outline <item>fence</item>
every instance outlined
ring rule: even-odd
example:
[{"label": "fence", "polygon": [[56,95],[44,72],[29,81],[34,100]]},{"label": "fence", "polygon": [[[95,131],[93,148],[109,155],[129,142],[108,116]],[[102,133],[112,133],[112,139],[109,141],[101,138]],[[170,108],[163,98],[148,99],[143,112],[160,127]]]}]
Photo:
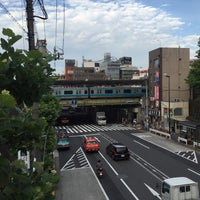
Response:
[{"label": "fence", "polygon": [[165,137],[169,139],[171,139],[171,135],[168,133],[154,129],[149,128],[151,129],[148,130],[152,133]]}]

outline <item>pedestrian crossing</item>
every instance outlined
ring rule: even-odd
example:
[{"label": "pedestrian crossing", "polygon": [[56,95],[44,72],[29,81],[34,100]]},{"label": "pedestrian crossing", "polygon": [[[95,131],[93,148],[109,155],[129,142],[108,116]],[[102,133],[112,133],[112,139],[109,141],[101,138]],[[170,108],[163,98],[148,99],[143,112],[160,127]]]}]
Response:
[{"label": "pedestrian crossing", "polygon": [[57,131],[65,129],[69,134],[82,134],[96,132],[114,131],[127,130],[133,130],[133,127],[127,126],[125,126],[121,124],[110,124],[105,126],[101,126],[93,124],[80,124],[82,125],[77,125],[61,126],[56,126],[55,128]]}]

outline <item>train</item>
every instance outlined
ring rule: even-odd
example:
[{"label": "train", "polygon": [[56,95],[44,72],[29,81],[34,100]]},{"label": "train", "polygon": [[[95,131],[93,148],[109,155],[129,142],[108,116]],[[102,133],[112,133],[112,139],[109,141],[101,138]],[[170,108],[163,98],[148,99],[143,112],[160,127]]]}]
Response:
[{"label": "train", "polygon": [[145,86],[141,86],[135,85],[133,86],[103,86],[79,87],[70,87],[56,86],[52,86],[52,89],[53,95],[60,99],[84,99],[89,98],[87,99],[104,98],[133,98],[142,97],[146,95],[146,88]]}]

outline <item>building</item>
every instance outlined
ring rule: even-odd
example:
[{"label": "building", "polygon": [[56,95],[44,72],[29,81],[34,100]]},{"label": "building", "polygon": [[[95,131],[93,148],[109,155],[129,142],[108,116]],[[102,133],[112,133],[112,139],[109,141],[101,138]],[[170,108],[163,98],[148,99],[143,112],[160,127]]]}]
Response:
[{"label": "building", "polygon": [[93,80],[104,80],[106,79],[105,72],[103,71],[96,72],[94,67],[78,67],[74,68],[74,80],[86,80],[84,81]]},{"label": "building", "polygon": [[133,79],[133,75],[135,71],[136,69],[137,71],[137,68],[133,66],[132,65],[132,58],[130,57],[121,57],[120,59],[119,57],[120,67],[120,77],[118,77],[122,80],[129,80]]},{"label": "building", "polygon": [[111,57],[111,54],[109,53],[105,53],[104,55],[104,59],[100,64],[100,69],[101,71],[105,71],[105,73],[108,78],[108,79],[113,80],[119,80],[120,78],[120,61],[118,59]]},{"label": "building", "polygon": [[135,72],[136,71],[136,67],[130,66],[124,66],[124,65],[120,67],[120,79],[123,80],[133,80],[133,75]]},{"label": "building", "polygon": [[[160,48],[153,50],[149,52],[149,83],[148,81],[149,89],[149,112],[150,122],[154,127],[173,131],[176,127],[176,122],[180,121],[184,121],[189,114],[188,104],[189,98],[189,87],[185,80],[189,73],[189,48],[182,48]],[[170,117],[170,123],[169,120],[169,115]]]},{"label": "building", "polygon": [[100,70],[99,63],[94,62],[91,60],[87,60],[83,59],[82,67],[78,67],[77,65],[77,61],[76,61],[73,59],[66,59],[65,62],[65,80],[70,80],[68,81],[77,80],[105,80],[106,78],[105,72]]},{"label": "building", "polygon": [[65,79],[68,80],[74,80],[74,70],[76,66],[77,68],[78,62],[74,59],[66,59],[65,62]]}]

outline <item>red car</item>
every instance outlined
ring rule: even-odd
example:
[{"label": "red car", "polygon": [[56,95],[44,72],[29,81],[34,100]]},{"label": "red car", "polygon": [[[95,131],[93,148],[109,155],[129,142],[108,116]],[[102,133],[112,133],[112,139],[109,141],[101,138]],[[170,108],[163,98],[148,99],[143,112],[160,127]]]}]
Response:
[{"label": "red car", "polygon": [[92,137],[88,137],[90,138],[85,138],[83,142],[83,146],[86,152],[94,152],[92,151],[96,152],[99,151],[100,147],[99,143],[96,138]]}]

